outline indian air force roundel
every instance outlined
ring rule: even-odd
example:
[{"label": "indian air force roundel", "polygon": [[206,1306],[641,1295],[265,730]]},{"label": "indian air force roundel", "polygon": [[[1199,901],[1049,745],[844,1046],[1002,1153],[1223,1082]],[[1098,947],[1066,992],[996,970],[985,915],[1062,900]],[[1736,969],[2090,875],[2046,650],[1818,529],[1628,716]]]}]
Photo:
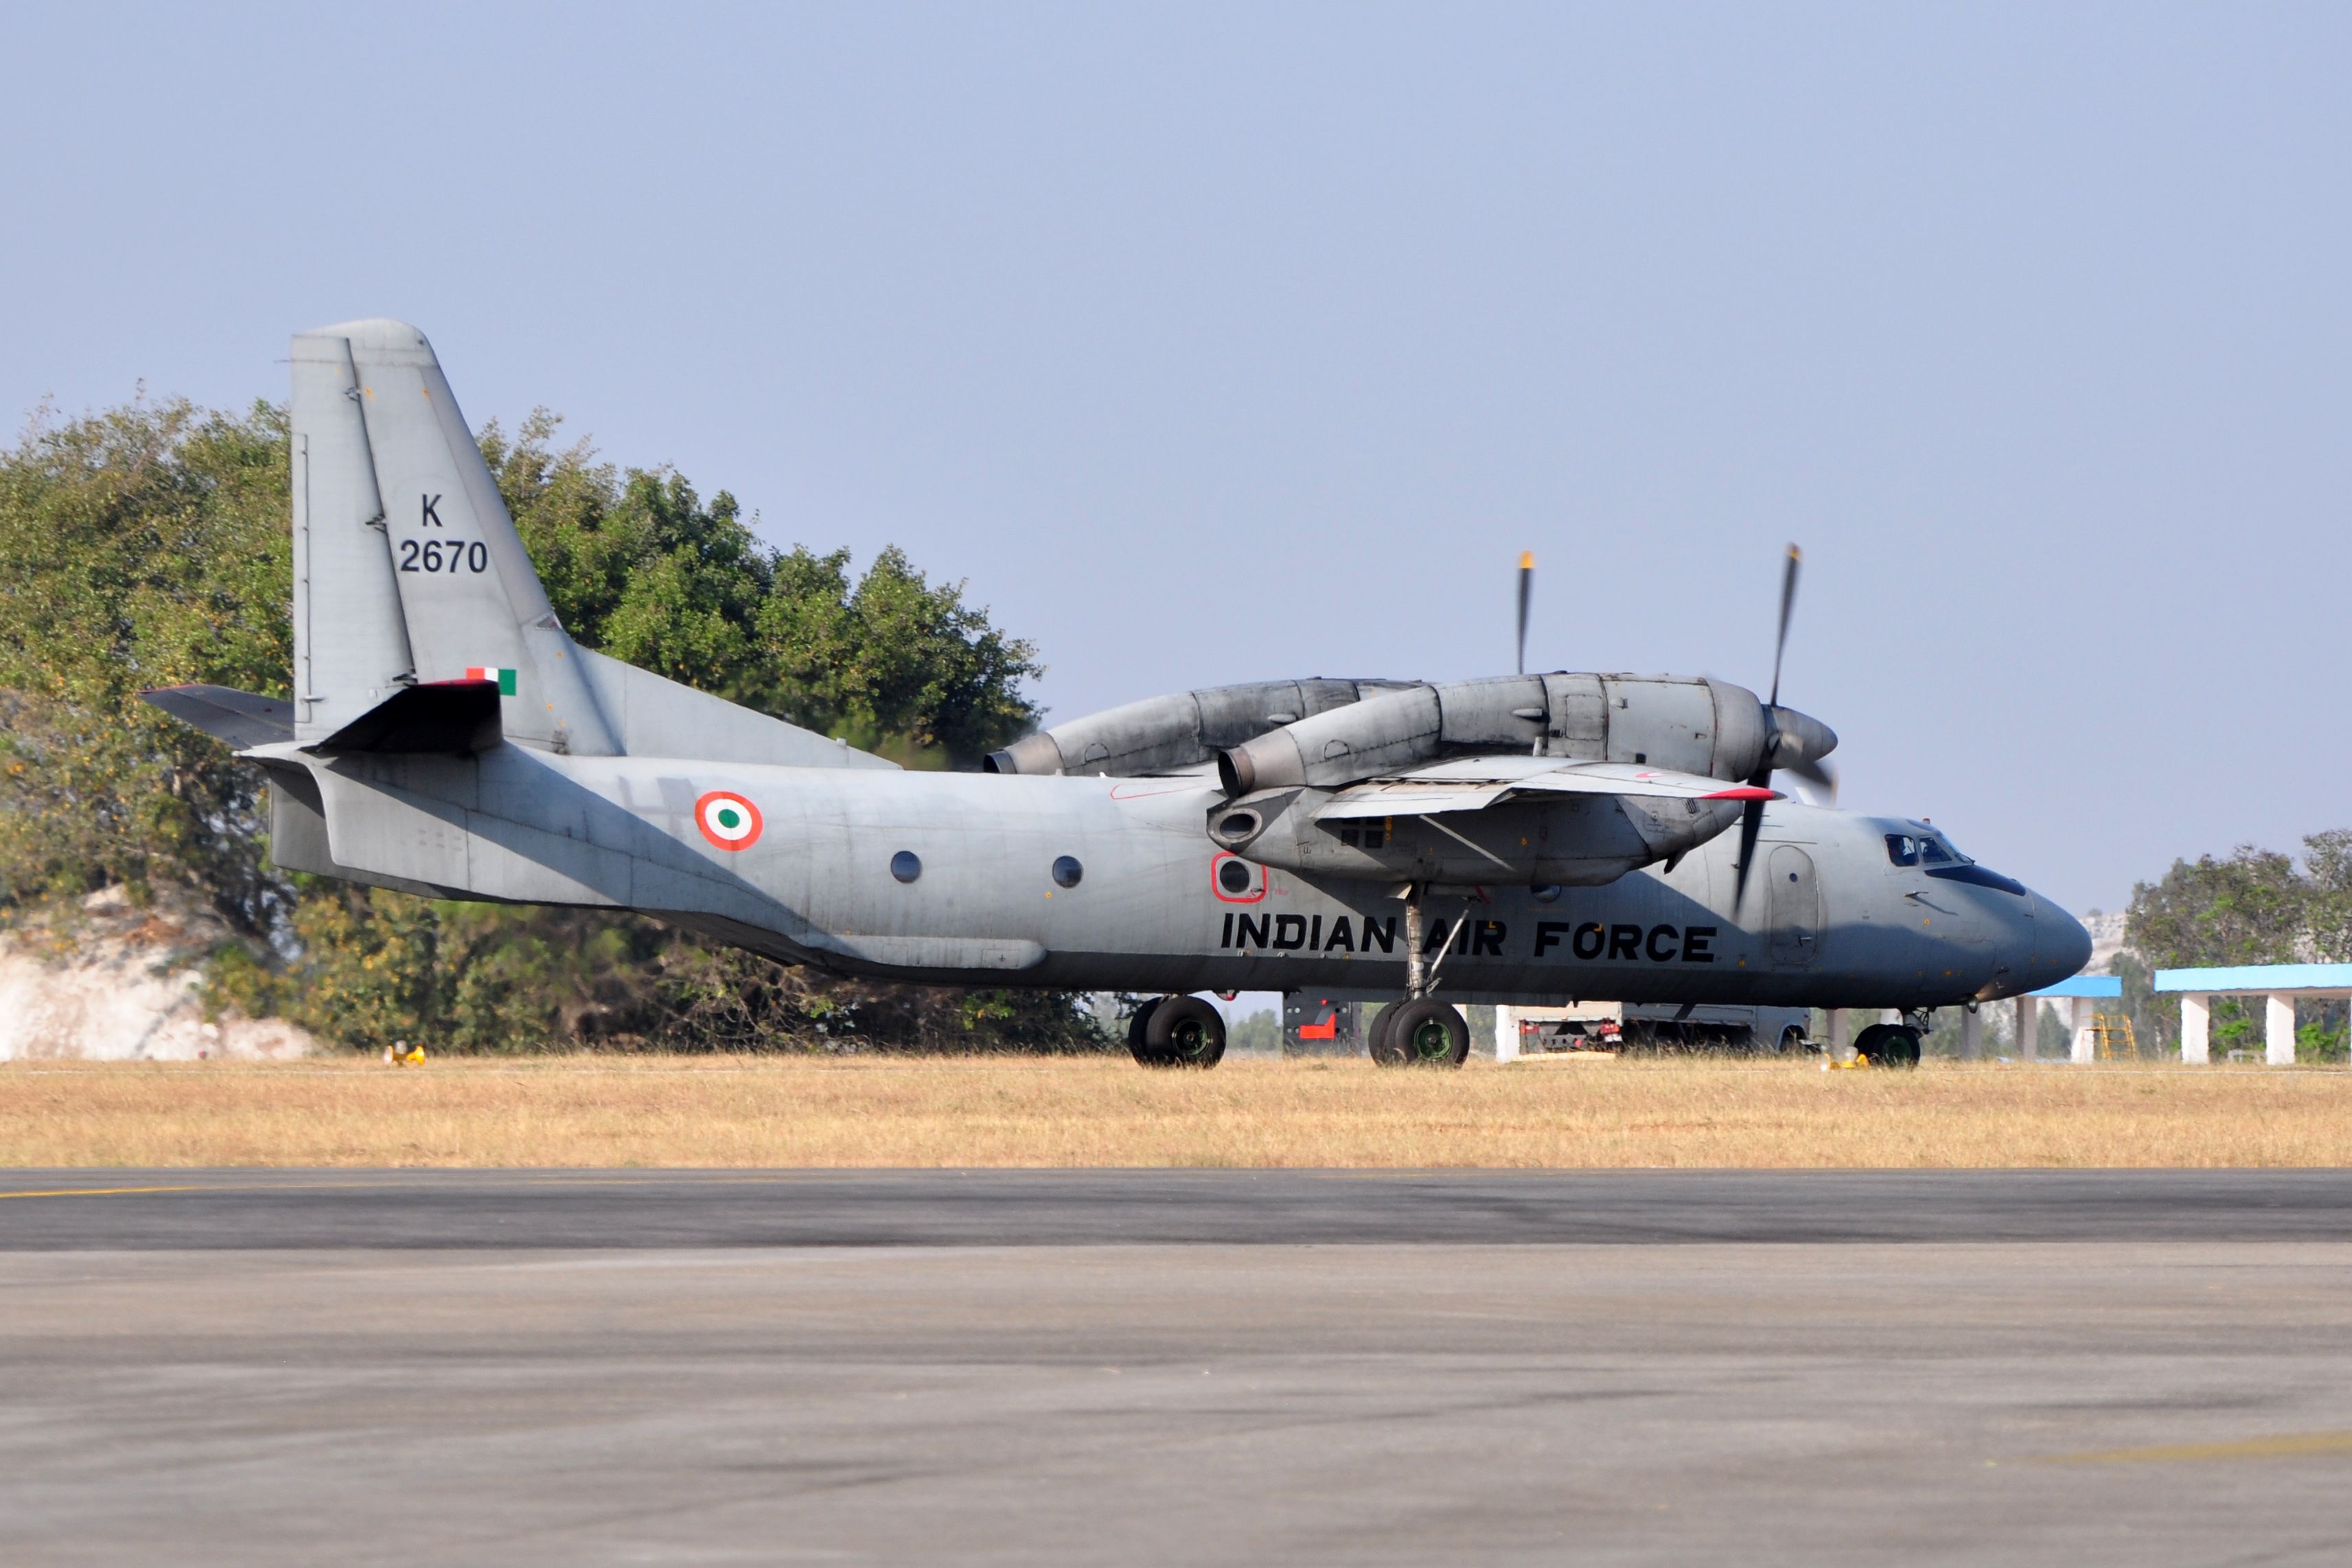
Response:
[{"label": "indian air force roundel", "polygon": [[705,838],[719,848],[733,851],[747,848],[758,840],[764,826],[759,809],[744,796],[729,791],[711,791],[701,795],[695,806],[697,823]]}]

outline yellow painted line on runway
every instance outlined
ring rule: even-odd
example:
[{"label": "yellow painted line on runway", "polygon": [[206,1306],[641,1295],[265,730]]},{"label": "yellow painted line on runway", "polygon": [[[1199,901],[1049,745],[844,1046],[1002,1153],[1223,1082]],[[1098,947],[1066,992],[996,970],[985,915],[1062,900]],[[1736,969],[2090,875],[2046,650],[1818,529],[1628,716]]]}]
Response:
[{"label": "yellow painted line on runway", "polygon": [[0,1199],[37,1198],[91,1195],[107,1195],[187,1192],[203,1190],[194,1185],[173,1185],[80,1189],[66,1189],[0,1192]]},{"label": "yellow painted line on runway", "polygon": [[2185,1461],[2238,1458],[2288,1458],[2352,1452],[2352,1431],[2284,1435],[2226,1442],[2150,1447],[2055,1456],[2048,1462],[2074,1464]]}]

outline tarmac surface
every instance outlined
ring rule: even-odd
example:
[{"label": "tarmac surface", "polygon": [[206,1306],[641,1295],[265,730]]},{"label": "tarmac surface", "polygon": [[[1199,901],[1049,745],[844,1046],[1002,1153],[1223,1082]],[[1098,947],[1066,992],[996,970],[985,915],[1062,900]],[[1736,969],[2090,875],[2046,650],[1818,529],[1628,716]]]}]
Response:
[{"label": "tarmac surface", "polygon": [[2337,1563],[2352,1560],[2352,1173],[211,1173],[87,1171],[0,1173],[0,1561],[15,1563]]}]

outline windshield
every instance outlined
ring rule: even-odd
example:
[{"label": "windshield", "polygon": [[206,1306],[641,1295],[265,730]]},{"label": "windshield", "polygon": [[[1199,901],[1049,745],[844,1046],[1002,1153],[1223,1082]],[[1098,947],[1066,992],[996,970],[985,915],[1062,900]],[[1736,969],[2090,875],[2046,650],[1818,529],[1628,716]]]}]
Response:
[{"label": "windshield", "polygon": [[1897,867],[1964,865],[1972,863],[1937,831],[1923,826],[1917,832],[1885,835],[1889,861]]}]

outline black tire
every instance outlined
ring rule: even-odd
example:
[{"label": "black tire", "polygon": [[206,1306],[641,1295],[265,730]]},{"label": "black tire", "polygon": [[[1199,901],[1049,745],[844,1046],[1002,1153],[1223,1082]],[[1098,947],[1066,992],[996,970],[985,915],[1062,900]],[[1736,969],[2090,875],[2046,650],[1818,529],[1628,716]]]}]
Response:
[{"label": "black tire", "polygon": [[1919,1033],[1906,1026],[1879,1024],[1868,1026],[1854,1039],[1855,1055],[1874,1067],[1896,1068],[1916,1068],[1920,1058]]},{"label": "black tire", "polygon": [[1374,1052],[1374,1060],[1384,1067],[1418,1066],[1459,1068],[1466,1058],[1470,1041],[1468,1024],[1453,1005],[1424,997],[1387,1009],[1388,1027],[1381,1032]]},{"label": "black tire", "polygon": [[1374,1061],[1382,1065],[1397,1065],[1384,1057],[1387,1029],[1396,1011],[1396,1004],[1383,1005],[1373,1015],[1367,1028],[1367,1042],[1369,1053]]},{"label": "black tire", "polygon": [[1148,1066],[1167,1065],[1153,1059],[1151,1049],[1147,1043],[1147,1032],[1150,1017],[1166,998],[1151,998],[1143,1002],[1130,1018],[1128,1030],[1128,1041],[1132,1057],[1139,1064]]},{"label": "black tire", "polygon": [[1226,1046],[1226,1033],[1223,1018],[1216,1007],[1196,996],[1166,997],[1151,1013],[1144,1029],[1145,1052],[1137,1057],[1145,1066],[1206,1069],[1219,1064]]},{"label": "black tire", "polygon": [[1805,1038],[1802,1029],[1795,1026],[1790,1026],[1783,1031],[1780,1038],[1779,1050],[1782,1056],[1794,1056],[1801,1053],[1805,1048]]}]

